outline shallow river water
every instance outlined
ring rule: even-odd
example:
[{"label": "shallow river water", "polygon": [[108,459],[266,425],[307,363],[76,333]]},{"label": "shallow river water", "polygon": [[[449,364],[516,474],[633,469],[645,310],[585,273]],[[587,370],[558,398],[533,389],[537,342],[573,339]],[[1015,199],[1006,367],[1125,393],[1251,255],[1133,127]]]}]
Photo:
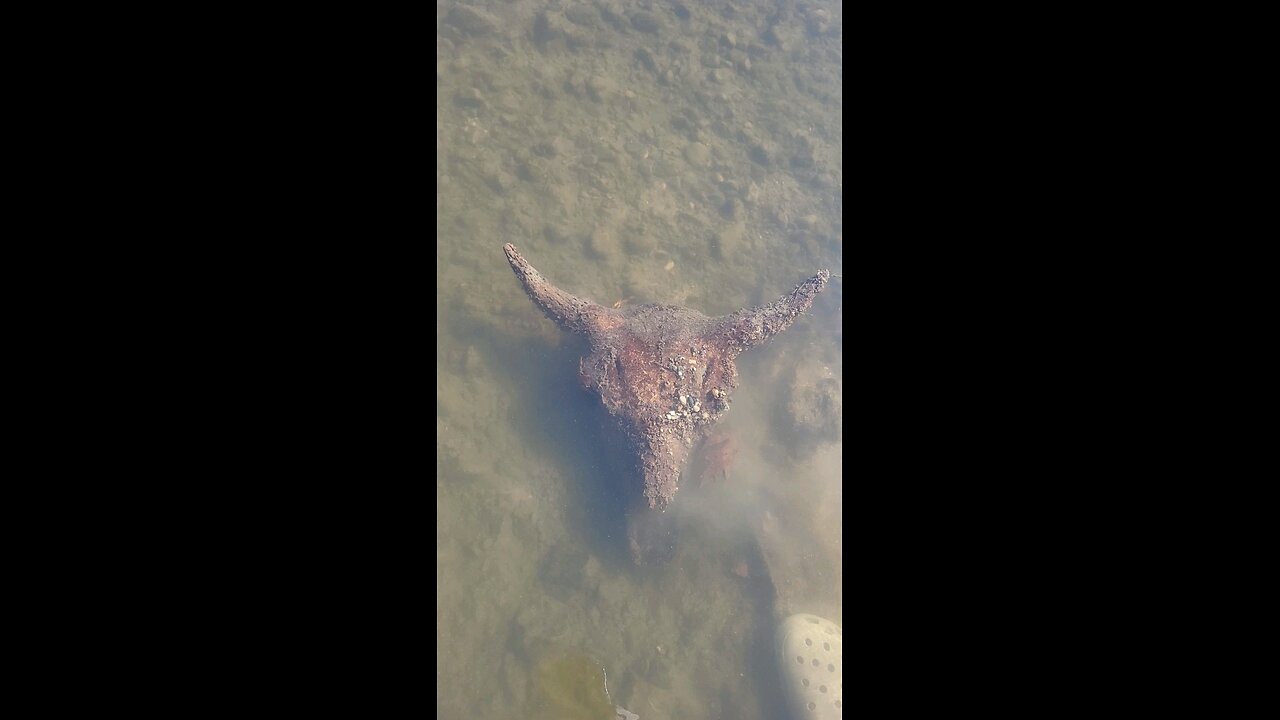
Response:
[{"label": "shallow river water", "polygon": [[[643,718],[785,718],[774,631],[790,613],[813,612],[843,625],[842,608],[842,8],[837,2],[652,2],[613,0],[437,2],[437,335],[436,644],[438,718],[613,718],[617,706]],[[676,303],[713,316],[774,300],[823,267],[833,280],[789,330],[738,358],[739,388],[710,448],[695,452],[671,509],[679,533],[675,558],[659,567],[636,567],[628,555],[624,506],[641,491],[632,455],[598,399],[579,384],[577,362],[586,341],[560,330],[529,301],[503,256],[508,241],[554,284],[599,303]]]}]

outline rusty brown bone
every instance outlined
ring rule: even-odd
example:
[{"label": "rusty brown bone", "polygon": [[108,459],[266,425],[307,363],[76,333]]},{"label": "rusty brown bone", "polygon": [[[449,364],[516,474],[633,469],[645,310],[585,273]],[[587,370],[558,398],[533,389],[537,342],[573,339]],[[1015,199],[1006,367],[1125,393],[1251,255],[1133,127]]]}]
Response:
[{"label": "rusty brown bone", "polygon": [[512,269],[535,304],[561,328],[587,336],[591,352],[580,360],[580,372],[585,386],[598,392],[606,409],[621,422],[638,456],[644,482],[643,494],[650,508],[665,509],[677,493],[680,474],[691,448],[729,408],[729,398],[737,383],[736,357],[746,349],[761,344],[790,326],[798,315],[808,309],[831,275],[823,269],[774,302],[712,319],[690,309],[665,305],[644,305],[612,309],[575,296],[551,284],[509,243],[503,247]]}]

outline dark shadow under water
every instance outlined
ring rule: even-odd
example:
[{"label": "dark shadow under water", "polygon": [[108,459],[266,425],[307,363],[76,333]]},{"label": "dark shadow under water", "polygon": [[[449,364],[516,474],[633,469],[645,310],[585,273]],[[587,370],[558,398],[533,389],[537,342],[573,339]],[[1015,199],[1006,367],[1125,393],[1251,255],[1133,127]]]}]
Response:
[{"label": "dark shadow under water", "polygon": [[511,422],[529,435],[527,444],[545,454],[551,466],[561,473],[566,486],[565,509],[569,533],[605,565],[621,569],[632,565],[628,547],[625,515],[631,495],[640,496],[640,487],[635,484],[635,463],[625,435],[595,395],[581,387],[577,361],[588,349],[584,340],[572,336],[557,347],[535,344],[523,351],[511,352],[509,346],[494,353],[505,376],[516,379],[521,397]]}]

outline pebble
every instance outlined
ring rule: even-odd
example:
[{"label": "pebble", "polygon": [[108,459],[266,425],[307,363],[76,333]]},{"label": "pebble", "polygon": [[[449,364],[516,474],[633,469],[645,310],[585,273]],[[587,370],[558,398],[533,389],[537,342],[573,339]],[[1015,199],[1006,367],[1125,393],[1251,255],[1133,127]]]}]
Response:
[{"label": "pebble", "polygon": [[631,23],[636,29],[641,31],[655,34],[659,33],[662,28],[661,21],[653,14],[646,12],[639,12],[631,16]]},{"label": "pebble", "polygon": [[448,12],[447,21],[470,35],[478,36],[490,34],[496,29],[496,23],[493,19],[482,13],[471,8],[463,6],[456,6]]},{"label": "pebble", "polygon": [[458,94],[455,99],[459,105],[470,108],[483,108],[485,105],[484,97],[480,90],[474,88],[470,88]]},{"label": "pebble", "polygon": [[729,225],[715,235],[712,250],[717,259],[726,259],[735,255],[741,251],[743,238],[745,234],[745,224],[738,222]]},{"label": "pebble", "polygon": [[635,55],[648,70],[652,72],[658,72],[658,64],[651,52],[644,48],[640,48],[636,50]]},{"label": "pebble", "polygon": [[654,244],[652,238],[644,232],[642,228],[625,228],[624,242],[627,252],[633,255],[639,255],[651,252],[654,248]]},{"label": "pebble", "polygon": [[709,165],[710,161],[710,152],[706,145],[699,142],[695,142],[688,145],[685,150],[685,156],[689,163],[698,167],[705,167]]},{"label": "pebble", "polygon": [[761,165],[768,167],[776,160],[777,150],[777,146],[769,141],[762,140],[753,144],[750,150],[750,156],[752,160]]},{"label": "pebble", "polygon": [[586,85],[588,96],[593,100],[597,102],[601,102],[610,94],[614,91],[615,86],[611,80],[605,76],[599,75],[588,79]]},{"label": "pebble", "polygon": [[567,238],[567,234],[563,230],[552,225],[549,224],[544,227],[544,236],[550,243],[557,244],[564,242]]},{"label": "pebble", "polygon": [[722,215],[727,219],[733,220],[737,217],[741,209],[741,203],[737,198],[729,197],[724,203],[721,208]]},{"label": "pebble", "polygon": [[601,18],[600,13],[594,8],[588,5],[578,5],[569,8],[565,12],[565,17],[572,22],[581,26],[590,28],[594,28],[599,26]]},{"label": "pebble", "polygon": [[606,259],[618,254],[619,245],[613,234],[608,230],[601,228],[596,228],[591,233],[588,239],[588,247],[591,252],[602,259]]},{"label": "pebble", "polygon": [[516,181],[514,176],[502,169],[497,169],[491,171],[486,177],[487,184],[496,192],[500,194],[504,194],[512,188]]}]

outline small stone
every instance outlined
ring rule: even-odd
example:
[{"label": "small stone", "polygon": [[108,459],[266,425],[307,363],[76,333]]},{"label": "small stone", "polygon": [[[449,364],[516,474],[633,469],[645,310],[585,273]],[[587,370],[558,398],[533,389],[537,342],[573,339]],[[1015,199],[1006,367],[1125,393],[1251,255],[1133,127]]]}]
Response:
[{"label": "small stone", "polygon": [[496,22],[486,14],[464,6],[455,6],[448,13],[446,21],[473,36],[480,36],[492,33],[497,27]]},{"label": "small stone", "polygon": [[602,102],[614,91],[616,87],[610,79],[603,75],[597,75],[588,79],[586,85],[588,96],[593,100],[597,102]]},{"label": "small stone", "polygon": [[813,168],[817,161],[816,150],[812,147],[800,147],[793,156],[791,161],[793,166],[803,168]]},{"label": "small stone", "polygon": [[481,108],[485,106],[483,94],[477,88],[470,88],[457,95],[455,99],[458,105],[470,108]]},{"label": "small stone", "polygon": [[738,217],[741,210],[741,203],[737,198],[731,197],[724,202],[721,208],[721,214],[727,219],[733,220]]},{"label": "small stone", "polygon": [[607,259],[618,254],[619,248],[619,244],[613,234],[608,230],[601,228],[595,228],[588,237],[588,250],[595,256],[601,259]]},{"label": "small stone", "polygon": [[561,244],[567,237],[566,233],[561,229],[555,226],[549,224],[544,227],[544,236],[551,244]]},{"label": "small stone", "polygon": [[819,8],[806,19],[806,28],[811,36],[818,36],[827,32],[830,28],[831,22],[826,10]]},{"label": "small stone", "polygon": [[624,29],[626,23],[626,19],[621,13],[620,2],[597,2],[596,4],[603,20],[613,26],[618,30]]},{"label": "small stone", "polygon": [[501,93],[496,102],[500,108],[509,112],[518,111],[521,107],[521,101],[517,95],[511,91],[508,90]]},{"label": "small stone", "polygon": [[631,23],[637,30],[654,34],[659,33],[663,26],[657,16],[647,12],[639,12],[631,16]]},{"label": "small stone", "polygon": [[816,380],[798,378],[792,384],[790,397],[786,406],[789,415],[797,430],[811,441],[833,441],[839,437],[841,430],[842,406],[842,395],[840,382],[834,378],[824,378]]},{"label": "small stone", "polygon": [[492,171],[486,178],[487,184],[496,192],[500,194],[505,194],[515,184],[516,180],[514,176],[502,169],[498,169]]},{"label": "small stone", "polygon": [[776,26],[769,26],[762,35],[762,39],[767,43],[771,44],[782,50],[786,50],[786,44],[777,31]]},{"label": "small stone", "polygon": [[763,166],[769,167],[776,158],[778,149],[776,145],[766,140],[762,140],[753,144],[750,150],[750,156],[753,161]]},{"label": "small stone", "polygon": [[469,345],[466,351],[463,366],[464,373],[470,376],[475,376],[483,371],[483,360],[481,354],[473,345]]},{"label": "small stone", "polygon": [[533,29],[533,38],[536,43],[544,46],[556,40],[563,38],[564,33],[559,27],[555,18],[543,10],[535,15]]},{"label": "small stone", "polygon": [[659,68],[656,60],[651,52],[644,48],[638,48],[635,53],[636,58],[640,61],[643,66],[651,72],[657,72]]},{"label": "small stone", "polygon": [[644,229],[627,227],[624,231],[623,239],[625,248],[628,253],[632,255],[641,255],[651,252],[654,248],[654,244],[652,238],[642,230]]},{"label": "small stone", "polygon": [[709,165],[710,161],[710,152],[706,145],[699,142],[689,143],[685,150],[685,156],[689,163],[697,167],[705,167]]},{"label": "small stone", "polygon": [[565,17],[570,21],[578,25],[589,28],[599,27],[601,19],[600,13],[593,7],[584,4],[571,7],[565,11]]},{"label": "small stone", "polygon": [[738,222],[727,226],[714,236],[711,246],[712,253],[718,259],[723,260],[734,256],[742,251],[742,240],[745,233],[745,224]]}]

